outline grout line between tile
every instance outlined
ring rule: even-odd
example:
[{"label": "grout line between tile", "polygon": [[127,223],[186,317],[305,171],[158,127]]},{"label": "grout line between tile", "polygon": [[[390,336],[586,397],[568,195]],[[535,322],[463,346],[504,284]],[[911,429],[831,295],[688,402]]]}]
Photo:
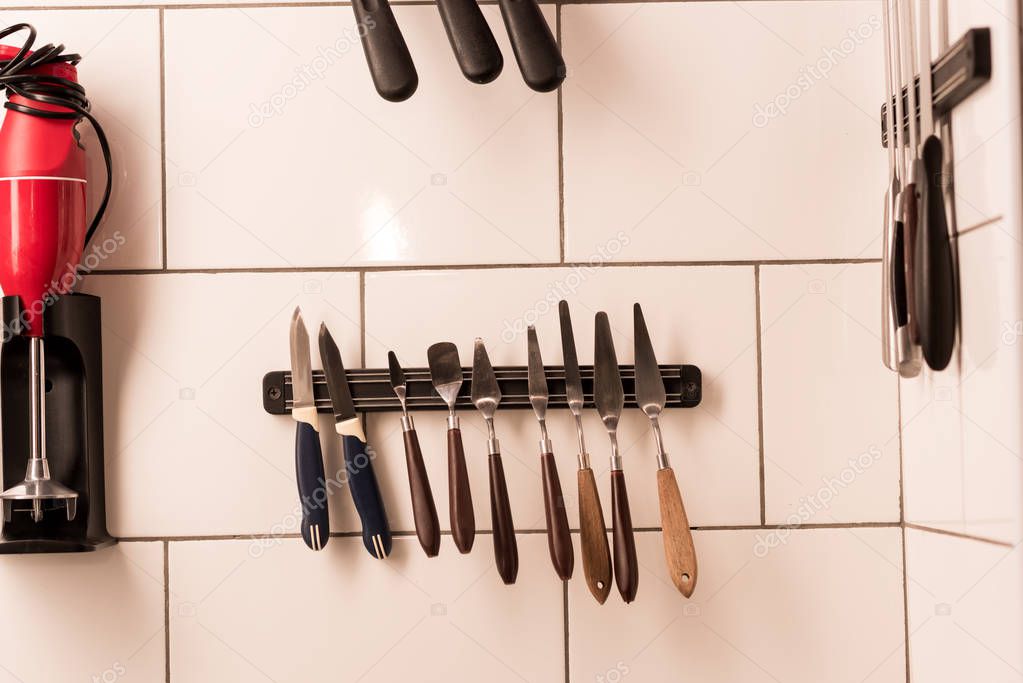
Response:
[{"label": "grout line between tile", "polygon": [[569,603],[568,582],[563,580],[563,615],[564,637],[564,655],[565,677],[565,683],[570,683],[570,649],[569,645],[570,641],[569,612]]},{"label": "grout line between tile", "polygon": [[904,522],[901,526],[902,575],[903,602],[904,618],[904,643],[905,663],[906,683],[911,683],[910,634],[909,628],[908,605],[908,585],[907,562],[906,537],[906,528]]},{"label": "grout line between tile", "polygon": [[361,356],[361,366],[366,368],[366,342],[367,338],[366,327],[366,275],[364,271],[359,271],[359,289],[360,311]]},{"label": "grout line between tile", "polygon": [[[565,263],[565,182],[564,159],[564,123],[563,100],[563,90],[564,82],[557,88],[557,142],[558,164],[558,197],[559,261]],[[562,8],[560,4],[556,6],[556,39],[561,52],[564,53],[564,48],[562,34]]]},{"label": "grout line between tile", "polygon": [[164,622],[165,634],[164,638],[165,650],[165,683],[170,683],[171,679],[170,662],[170,640],[169,617],[169,542],[165,540],[163,543],[163,566],[164,588]]},{"label": "grout line between tile", "polygon": [[905,475],[903,443],[901,390],[901,382],[897,374],[895,379],[897,391],[896,409],[898,428],[899,478],[899,512],[901,532],[903,605],[904,613],[904,646],[906,683],[911,683],[910,672],[910,653],[908,605],[908,578],[907,567],[905,501]]},{"label": "grout line between tile", "polygon": [[[296,2],[262,2],[258,1],[240,2],[179,3],[127,4],[63,5],[26,5],[3,7],[4,11],[121,10],[164,10],[247,9],[288,8],[350,7],[352,3],[332,0],[321,1],[309,0],[301,0]],[[637,0],[559,0],[551,2],[541,0],[540,5],[572,5],[635,4]],[[397,0],[391,4],[397,6],[434,6],[435,0]],[[692,2],[710,2],[716,0],[643,0],[648,3],[678,4]],[[499,0],[478,0],[479,5],[497,5]]]},{"label": "grout line between tile", "polygon": [[761,278],[760,265],[754,265],[754,272],[756,359],[757,378],[758,436],[758,447],[760,502],[760,524],[766,524],[766,496],[765,473],[764,430],[763,369],[762,323],[761,302]]},{"label": "grout line between tile", "polygon": [[160,9],[158,16],[159,30],[158,44],[159,56],[160,118],[161,192],[161,262],[163,271],[168,270],[167,235],[167,156],[166,133],[166,67],[165,34],[165,19],[164,10]]},{"label": "grout line between tile", "polygon": [[648,261],[591,262],[501,263],[393,265],[387,266],[324,266],[208,268],[126,269],[99,270],[92,272],[89,276],[120,275],[185,274],[262,274],[287,273],[378,273],[420,271],[437,272],[455,272],[471,270],[511,270],[572,267],[581,268],[700,267],[742,267],[774,265],[844,265],[881,263],[880,259],[870,258],[842,259],[747,260],[693,261],[652,260]]}]

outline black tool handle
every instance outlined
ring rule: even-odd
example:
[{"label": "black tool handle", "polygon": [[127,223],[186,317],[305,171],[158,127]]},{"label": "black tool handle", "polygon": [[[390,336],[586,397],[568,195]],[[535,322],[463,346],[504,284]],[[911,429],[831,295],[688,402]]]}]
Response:
[{"label": "black tool handle", "polygon": [[362,538],[367,551],[376,558],[383,559],[391,553],[392,538],[380,492],[366,444],[356,436],[344,435],[342,441],[350,491],[357,511],[362,523]]},{"label": "black tool handle", "polygon": [[328,495],[325,485],[324,467],[318,431],[310,424],[305,422],[297,422],[296,435],[296,476],[299,496],[302,507],[301,535],[307,546],[314,550],[321,550],[329,540],[329,518]]},{"label": "black tool handle", "polygon": [[404,441],[412,506],[416,530],[419,541],[427,556],[432,558],[438,554],[440,543],[440,530],[438,516],[416,430],[409,429],[404,432]]},{"label": "black tool handle", "polygon": [[635,599],[638,588],[638,565],[631,514],[623,470],[611,470],[614,574],[619,593],[627,604]]},{"label": "black tool handle", "polygon": [[482,84],[490,82],[497,78],[503,68],[503,58],[490,27],[475,0],[437,0],[439,11],[450,43],[460,68],[467,79],[475,83]]},{"label": "black tool handle", "polygon": [[564,60],[557,42],[535,0],[500,0],[500,7],[516,59],[525,82],[532,89],[541,92],[549,92],[556,89],[564,81],[567,72]]},{"label": "black tool handle", "polygon": [[448,429],[447,435],[448,451],[449,507],[450,521],[453,539],[458,550],[464,554],[471,551],[475,536],[475,520],[471,497],[471,493],[460,429]]},{"label": "black tool handle", "polygon": [[499,452],[489,456],[491,506],[495,559],[499,574],[506,585],[514,584],[517,576],[518,566],[517,544],[502,460]]},{"label": "black tool handle", "polygon": [[394,102],[405,101],[417,90],[418,76],[406,43],[387,0],[353,0],[352,4],[368,66],[376,89],[384,99]]},{"label": "black tool handle", "polygon": [[924,358],[933,370],[940,371],[947,367],[953,351],[956,320],[956,299],[953,264],[944,199],[944,189],[941,181],[943,169],[943,144],[936,136],[930,136],[923,145],[923,159],[926,175],[926,190],[922,209],[925,213],[922,223],[922,234],[918,234],[915,246],[915,309],[918,319],[919,336]]},{"label": "black tool handle", "polygon": [[541,464],[549,551],[553,565],[559,577],[566,582],[571,578],[574,567],[574,553],[559,476],[553,454],[548,452],[541,455]]}]

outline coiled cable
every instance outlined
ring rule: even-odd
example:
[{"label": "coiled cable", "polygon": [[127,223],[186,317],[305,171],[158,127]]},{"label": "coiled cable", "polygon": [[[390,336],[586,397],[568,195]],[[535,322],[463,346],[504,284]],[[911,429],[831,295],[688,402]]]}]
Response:
[{"label": "coiled cable", "polygon": [[28,36],[20,50],[12,59],[0,60],[0,92],[8,91],[12,94],[33,102],[56,106],[71,111],[52,111],[9,101],[4,104],[6,109],[28,115],[51,119],[88,120],[95,131],[101,148],[107,176],[105,189],[93,219],[86,233],[84,244],[88,244],[96,231],[108,206],[112,189],[112,160],[109,144],[104,130],[91,112],[91,104],[82,85],[61,77],[29,72],[39,67],[62,63],[74,66],[81,62],[81,56],[75,53],[64,54],[64,45],[47,44],[32,52],[37,33],[33,26],[25,22],[7,27],[0,32],[0,40],[22,31],[28,31]]}]

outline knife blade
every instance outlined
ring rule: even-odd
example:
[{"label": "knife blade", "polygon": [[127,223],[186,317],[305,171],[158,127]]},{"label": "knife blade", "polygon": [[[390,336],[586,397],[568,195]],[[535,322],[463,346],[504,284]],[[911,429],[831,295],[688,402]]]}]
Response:
[{"label": "knife blade", "polygon": [[656,443],[658,468],[657,479],[664,548],[670,575],[676,588],[687,598],[691,596],[696,585],[697,571],[696,553],[690,528],[676,476],[669,463],[665,452],[659,418],[666,401],[664,385],[641,306],[638,302],[634,306],[634,329],[636,385],[637,403],[649,418]]},{"label": "knife blade", "polygon": [[616,583],[620,594],[626,603],[634,601],[638,588],[638,564],[631,515],[621,457],[616,434],[619,418],[624,406],[624,393],[607,313],[599,312],[595,320],[595,404],[608,432],[611,443],[612,520],[614,553],[614,571]]},{"label": "knife blade", "polygon": [[319,346],[335,421],[335,429],[341,437],[348,479],[348,485],[357,511],[361,519],[363,543],[369,553],[380,560],[387,557],[391,551],[392,539],[372,462],[372,450],[368,448],[360,417],[356,414],[339,349],[325,324],[321,324],[319,332]]},{"label": "knife blade", "polygon": [[325,486],[324,468],[318,430],[318,421],[313,392],[309,339],[300,308],[296,307],[291,320],[290,335],[291,376],[293,396],[292,416],[296,423],[296,443],[295,448],[296,480],[302,512],[300,529],[303,540],[309,548],[318,551],[329,541],[329,513],[328,498]]},{"label": "knife blade", "polygon": [[584,402],[584,396],[569,308],[567,300],[558,302],[567,401],[575,422],[578,446],[578,463],[577,480],[580,528],[580,541],[583,569],[589,590],[600,605],[605,602],[611,589],[612,573],[611,559],[604,517],[594,474],[591,468],[586,450],[581,414]]},{"label": "knife blade", "polygon": [[393,391],[399,399],[402,411],[401,422],[415,527],[420,544],[429,558],[438,555],[440,543],[440,531],[438,517],[414,422],[408,412],[406,403],[407,387],[404,372],[394,352],[390,351],[388,355],[389,378]]}]

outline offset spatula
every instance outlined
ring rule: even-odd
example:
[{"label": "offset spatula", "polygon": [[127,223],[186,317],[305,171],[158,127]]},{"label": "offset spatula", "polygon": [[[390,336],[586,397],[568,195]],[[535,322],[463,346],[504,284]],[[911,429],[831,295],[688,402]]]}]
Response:
[{"label": "offset spatula", "polygon": [[367,446],[361,419],[355,411],[339,349],[325,325],[321,324],[319,335],[319,346],[334,415],[336,432],[341,436],[348,479],[348,486],[361,521],[364,546],[370,554],[379,559],[387,557],[391,553],[392,539],[384,506],[372,464],[371,453]]},{"label": "offset spatula", "polygon": [[561,300],[559,307],[567,402],[575,421],[578,445],[578,492],[582,559],[584,573],[590,592],[600,604],[604,604],[611,589],[612,569],[604,517],[594,476],[586,449],[581,415],[584,402],[583,390],[569,310],[567,301]]},{"label": "offset spatula", "polygon": [[327,496],[324,490],[324,468],[317,424],[317,413],[314,398],[308,334],[302,318],[300,308],[296,307],[292,318],[290,330],[290,346],[293,398],[292,416],[296,423],[296,478],[302,510],[301,535],[307,546],[314,550],[321,550],[329,539],[329,513]]},{"label": "offset spatula", "polygon": [[614,555],[614,573],[617,586],[624,601],[628,603],[635,599],[638,588],[638,566],[631,515],[621,457],[617,439],[618,422],[624,406],[624,393],[607,313],[598,312],[595,322],[595,340],[594,397],[597,409],[608,432],[611,443],[610,471],[612,488],[612,512]]},{"label": "offset spatula", "polygon": [[497,380],[482,339],[476,338],[474,348],[471,397],[474,404],[484,417],[488,431],[488,441],[491,507],[495,558],[499,574],[506,585],[515,583],[518,567],[517,544],[500,449],[494,426],[494,416],[502,396]]},{"label": "offset spatula", "polygon": [[671,579],[678,590],[687,598],[692,595],[697,579],[697,564],[692,535],[675,474],[670,466],[665,452],[659,419],[666,401],[664,385],[640,305],[636,302],[634,310],[635,361],[637,404],[649,418],[656,443],[658,470],[657,474],[658,490],[665,553]]}]

